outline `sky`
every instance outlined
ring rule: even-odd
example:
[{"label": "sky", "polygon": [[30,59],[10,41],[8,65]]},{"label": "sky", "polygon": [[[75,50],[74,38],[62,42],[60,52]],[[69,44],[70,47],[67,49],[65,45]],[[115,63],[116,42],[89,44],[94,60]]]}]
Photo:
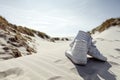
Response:
[{"label": "sky", "polygon": [[112,18],[120,17],[120,0],[0,0],[0,15],[4,17],[11,23],[18,25],[20,25],[33,29],[43,32],[53,37],[54,36],[75,36],[79,30],[88,31],[98,26],[107,19]]}]

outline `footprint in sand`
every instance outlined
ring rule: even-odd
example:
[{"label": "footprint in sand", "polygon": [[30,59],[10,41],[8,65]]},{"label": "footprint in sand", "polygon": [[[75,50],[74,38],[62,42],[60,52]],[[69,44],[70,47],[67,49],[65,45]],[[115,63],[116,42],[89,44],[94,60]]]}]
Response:
[{"label": "footprint in sand", "polygon": [[61,64],[65,64],[67,61],[67,59],[58,59],[54,61],[54,63]]},{"label": "footprint in sand", "polygon": [[61,76],[55,76],[48,79],[49,80],[63,80]]},{"label": "footprint in sand", "polygon": [[55,60],[54,63],[58,63],[62,64],[66,62],[60,59],[57,60]]},{"label": "footprint in sand", "polygon": [[119,52],[120,52],[120,48],[116,48],[115,50]]},{"label": "footprint in sand", "polygon": [[120,40],[116,40],[114,41],[120,42]]},{"label": "footprint in sand", "polygon": [[15,68],[13,68],[0,72],[0,79],[10,76],[14,75],[15,76],[19,76],[24,73],[22,69],[17,67]]},{"label": "footprint in sand", "polygon": [[53,62],[58,63],[62,61],[63,60],[61,60],[59,59]]}]

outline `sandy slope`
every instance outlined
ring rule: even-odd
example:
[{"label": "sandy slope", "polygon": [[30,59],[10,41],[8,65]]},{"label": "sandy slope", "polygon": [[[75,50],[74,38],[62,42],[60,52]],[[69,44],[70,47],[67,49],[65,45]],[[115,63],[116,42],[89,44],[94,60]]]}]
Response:
[{"label": "sandy slope", "polygon": [[[61,43],[55,43],[43,42],[43,44],[47,44],[46,46],[42,45],[47,48],[45,49],[47,50],[40,50],[44,52],[45,53],[39,53],[35,55],[28,56],[16,59],[8,60],[9,61],[4,61],[0,63],[3,66],[0,66],[2,71],[1,70],[0,74],[4,76],[1,76],[0,78],[4,78],[3,79],[8,77],[9,78],[15,78],[15,80],[18,78],[18,80],[22,78],[24,80],[26,80],[26,78],[29,80],[68,80],[72,79],[70,80],[80,79],[79,75],[76,75],[75,71],[74,73],[75,68],[71,62],[68,62],[68,59],[64,56],[64,52],[68,46],[68,42],[63,42],[65,43],[59,42]],[[6,74],[4,73],[12,73],[10,74]],[[18,74],[21,73],[21,75]],[[49,44],[51,45],[48,45]]]},{"label": "sandy slope", "polygon": [[[35,41],[36,40],[34,44],[38,46],[39,47],[35,47],[38,51],[38,53],[33,55],[25,56],[20,58],[3,61],[0,62],[0,80],[120,80],[120,36],[119,38],[120,32],[120,28],[114,27],[116,28],[111,28],[107,30],[100,34],[99,35],[97,38],[95,35],[94,39],[98,42],[96,44],[100,51],[108,58],[108,62],[101,62],[94,59],[89,58],[86,66],[74,65],[69,59],[65,57],[65,53],[64,55],[65,50],[69,49],[69,43],[71,42],[56,42],[56,43],[44,41],[37,37],[36,37]],[[113,35],[112,37],[111,33],[115,34],[115,36]],[[106,35],[107,36],[109,37],[107,39]],[[113,37],[117,36],[116,37],[116,38]],[[105,34],[106,36],[104,36]]]}]

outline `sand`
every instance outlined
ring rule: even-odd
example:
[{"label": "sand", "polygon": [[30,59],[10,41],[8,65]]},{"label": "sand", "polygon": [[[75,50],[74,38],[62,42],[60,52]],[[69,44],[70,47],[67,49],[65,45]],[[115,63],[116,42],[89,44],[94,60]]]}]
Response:
[{"label": "sand", "polygon": [[[86,65],[87,66],[76,65],[71,62],[65,55],[65,51],[69,49],[69,45],[71,41],[59,41],[55,43],[46,41],[39,38],[40,37],[35,37],[35,41],[34,45],[38,45],[35,48],[37,49],[37,53],[32,55],[22,57],[8,60],[0,61],[0,80],[120,80],[120,36],[119,38],[120,32],[120,28],[116,27],[113,27],[109,29],[95,36],[94,35],[94,40],[96,40],[96,45],[102,54],[108,58],[108,61],[106,62],[102,62],[89,57],[88,56],[88,61]],[[113,34],[115,35],[110,35]]]}]

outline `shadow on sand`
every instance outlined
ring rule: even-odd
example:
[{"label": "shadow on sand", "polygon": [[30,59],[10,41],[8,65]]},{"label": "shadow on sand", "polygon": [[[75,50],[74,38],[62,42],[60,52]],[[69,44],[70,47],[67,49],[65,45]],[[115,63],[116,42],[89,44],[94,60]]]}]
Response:
[{"label": "shadow on sand", "polygon": [[116,78],[115,74],[114,74],[108,70],[113,66],[110,66],[112,65],[107,62],[102,62],[92,58],[90,58],[89,57],[88,62],[85,66],[77,65],[75,65],[76,68],[80,76],[85,80],[102,80],[100,79],[105,80],[116,80]]}]

